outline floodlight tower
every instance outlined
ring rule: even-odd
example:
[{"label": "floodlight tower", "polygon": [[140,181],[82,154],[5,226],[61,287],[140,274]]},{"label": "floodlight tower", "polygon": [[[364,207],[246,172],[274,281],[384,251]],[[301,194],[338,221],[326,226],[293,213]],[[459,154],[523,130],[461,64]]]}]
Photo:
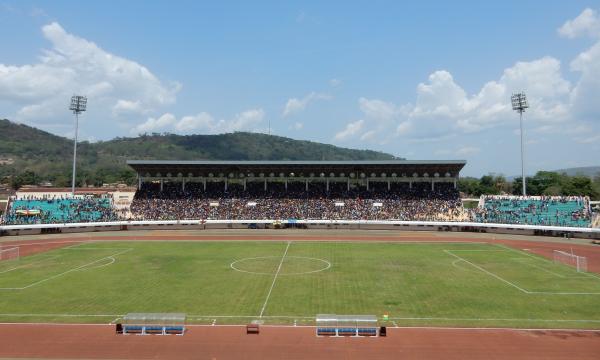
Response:
[{"label": "floodlight tower", "polygon": [[71,99],[71,103],[69,108],[75,115],[76,120],[75,123],[74,148],[73,152],[72,183],[72,196],[74,197],[75,192],[76,170],[77,141],[78,137],[78,117],[80,113],[86,111],[87,101],[87,97],[83,96],[74,95]]},{"label": "floodlight tower", "polygon": [[526,180],[524,168],[524,142],[523,119],[523,114],[529,106],[524,92],[516,93],[511,96],[512,109],[520,113],[520,126],[521,148],[521,156],[522,178],[522,195],[526,197]]}]

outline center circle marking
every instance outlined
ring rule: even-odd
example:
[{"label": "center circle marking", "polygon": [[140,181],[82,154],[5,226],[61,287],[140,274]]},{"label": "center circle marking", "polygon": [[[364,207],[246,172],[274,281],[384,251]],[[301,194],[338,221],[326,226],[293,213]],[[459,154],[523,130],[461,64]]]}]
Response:
[{"label": "center circle marking", "polygon": [[[315,261],[323,263],[324,266],[318,269],[309,271],[302,272],[288,273],[279,273],[279,276],[300,275],[315,273],[324,271],[329,269],[333,265],[328,261],[323,259],[310,257],[296,256],[286,256],[285,259],[306,259]],[[247,261],[267,259],[274,259],[272,258],[280,259],[280,256],[265,256],[261,257],[254,257],[244,258],[237,260],[233,261],[230,266],[233,270],[241,272],[250,274],[263,275],[274,275],[274,272],[261,272],[249,271],[240,269],[237,265]]]}]

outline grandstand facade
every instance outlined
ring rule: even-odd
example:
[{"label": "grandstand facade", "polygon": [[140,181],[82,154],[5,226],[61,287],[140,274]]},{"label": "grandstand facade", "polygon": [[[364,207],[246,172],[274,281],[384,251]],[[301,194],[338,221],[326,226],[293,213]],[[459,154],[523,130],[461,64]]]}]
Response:
[{"label": "grandstand facade", "polygon": [[389,190],[393,183],[405,183],[411,188],[414,183],[427,183],[434,189],[437,183],[451,183],[455,189],[461,169],[467,164],[465,160],[429,161],[391,160],[386,161],[166,161],[130,160],[126,163],[137,172],[139,190],[144,182],[159,182],[162,188],[165,182],[179,182],[183,188],[191,182],[202,183],[204,191],[208,182],[222,182],[225,190],[232,183],[237,183],[246,188],[249,182],[263,183],[264,189],[268,189],[270,182],[283,183],[287,187],[288,182],[303,182],[307,190],[311,183],[323,183],[328,191],[330,183],[346,183],[348,191],[353,185],[363,186],[369,191],[371,183],[386,183]]}]

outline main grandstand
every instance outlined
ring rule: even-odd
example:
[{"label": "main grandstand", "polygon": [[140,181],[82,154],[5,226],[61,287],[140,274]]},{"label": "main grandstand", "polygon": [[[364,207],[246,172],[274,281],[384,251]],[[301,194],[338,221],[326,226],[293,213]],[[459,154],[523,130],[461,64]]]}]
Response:
[{"label": "main grandstand", "polygon": [[269,220],[275,221],[316,220],[377,220],[486,223],[574,227],[591,227],[592,215],[589,198],[574,196],[542,197],[482,196],[476,209],[464,209],[456,186],[459,175],[466,162],[461,160],[435,161],[412,161],[402,160],[380,161],[161,161],[131,160],[127,163],[135,170],[138,180],[137,189],[129,191],[82,189],[73,198],[67,189],[47,191],[43,189],[20,191],[11,200],[3,221],[8,224],[80,223],[125,220]]},{"label": "main grandstand", "polygon": [[284,220],[291,219],[345,219],[450,220],[458,218],[463,214],[457,188],[457,179],[465,161],[395,161],[234,161],[230,162],[208,161],[128,161],[139,176],[138,191],[131,207],[132,216],[138,219],[155,220],[211,219],[215,220],[266,219]]}]

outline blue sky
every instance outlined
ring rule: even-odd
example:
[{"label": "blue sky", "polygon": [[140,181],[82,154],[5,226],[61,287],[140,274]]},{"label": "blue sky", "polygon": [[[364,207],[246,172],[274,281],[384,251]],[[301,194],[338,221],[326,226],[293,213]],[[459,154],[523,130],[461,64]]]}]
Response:
[{"label": "blue sky", "polygon": [[491,172],[513,175],[520,173],[518,115],[510,110],[510,94],[517,91],[527,91],[532,108],[525,113],[527,171],[600,164],[600,3],[592,1],[424,1],[405,3],[397,1],[343,1],[283,2],[277,1],[163,2],[155,1],[37,2],[0,0],[0,116],[67,136],[73,136],[73,119],[66,106],[73,92],[89,96],[89,111],[81,118],[80,138],[94,141],[153,132],[188,134],[210,134],[235,131],[268,132],[269,123],[273,134],[357,148],[369,148],[412,159],[467,159],[464,174],[479,176]]}]

